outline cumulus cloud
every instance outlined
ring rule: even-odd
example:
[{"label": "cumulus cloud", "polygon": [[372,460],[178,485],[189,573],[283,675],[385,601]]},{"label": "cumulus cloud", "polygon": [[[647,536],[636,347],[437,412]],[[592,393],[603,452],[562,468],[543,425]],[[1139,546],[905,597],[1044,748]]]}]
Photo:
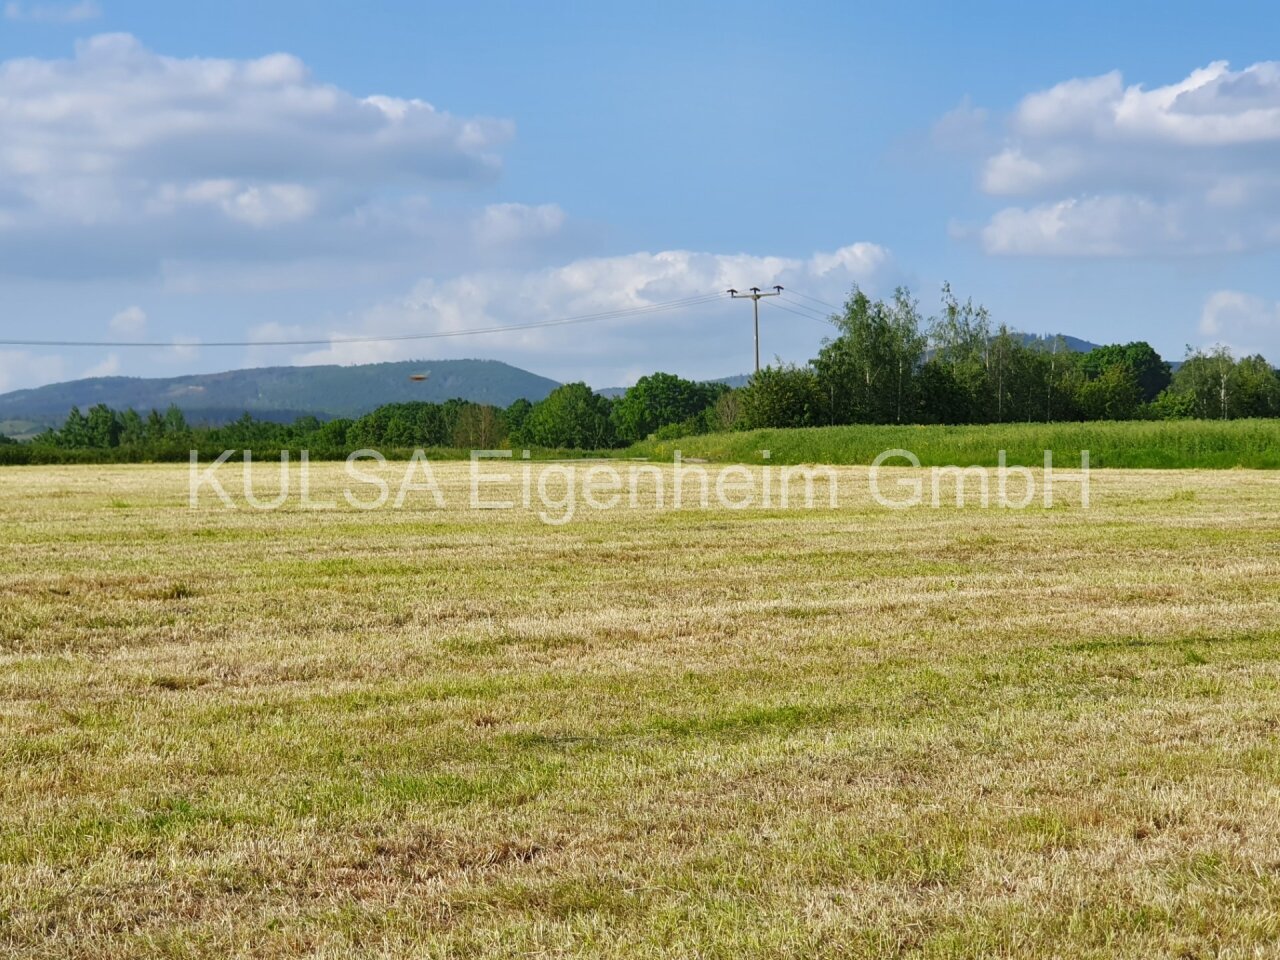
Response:
[{"label": "cumulus cloud", "polygon": [[162,363],[177,364],[188,363],[197,357],[200,341],[198,337],[184,336],[173,337],[172,345],[166,348],[162,353],[154,355],[155,360]]},{"label": "cumulus cloud", "polygon": [[[588,315],[653,305],[705,294],[722,294],[727,289],[778,284],[834,304],[841,302],[854,283],[873,289],[887,286],[894,268],[888,251],[874,243],[858,243],[803,258],[723,254],[679,250],[579,259],[549,269],[469,272],[447,280],[422,279],[406,295],[376,304],[320,335],[340,338],[448,332]],[[597,386],[621,385],[634,379],[635,371],[677,370],[687,375],[713,377],[749,371],[752,354],[750,313],[742,303],[725,299],[688,308],[583,324],[511,331],[480,336],[387,343],[336,344],[290,356],[296,364],[355,363],[410,358],[492,356],[559,378],[587,378]],[[820,318],[790,313],[767,301],[761,313],[762,356],[804,361],[831,330]],[[273,339],[282,329],[275,325],[255,331],[258,339]]]},{"label": "cumulus cloud", "polygon": [[989,129],[990,117],[989,111],[973,104],[970,97],[966,95],[957,106],[935,122],[931,131],[932,139],[935,145],[945,150],[966,151],[982,149],[989,144],[990,133]]},{"label": "cumulus cloud", "polygon": [[561,229],[565,221],[565,212],[557,204],[544,204],[533,206],[516,203],[501,203],[487,206],[473,222],[474,232],[481,242],[487,244],[505,244],[553,235]]},{"label": "cumulus cloud", "polygon": [[1109,196],[1065,200],[1028,208],[1008,208],[997,213],[981,232],[984,248],[992,254],[1023,254],[1069,256],[1122,256],[1179,249],[1185,241],[1184,228],[1175,213],[1164,206],[1141,197],[1127,196]]},{"label": "cumulus cloud", "polygon": [[1207,298],[1202,310],[1199,331],[1208,343],[1226,343],[1240,355],[1262,354],[1274,362],[1280,361],[1280,304],[1260,297],[1234,290],[1218,290]]},{"label": "cumulus cloud", "polygon": [[58,382],[66,379],[66,362],[62,356],[54,354],[38,354],[24,350],[0,350],[0,393],[25,387],[54,382]]},{"label": "cumulus cloud", "polygon": [[213,179],[179,186],[164,184],[150,205],[154,212],[173,213],[184,205],[203,205],[220,210],[227,218],[257,227],[266,227],[304,219],[316,211],[316,191],[300,185],[279,183],[255,185],[232,179]]},{"label": "cumulus cloud", "polygon": [[1153,87],[1126,82],[1120,72],[1070,80],[1025,96],[1006,120],[1004,141],[987,152],[978,178],[984,193],[1023,200],[996,213],[979,235],[987,252],[999,254],[1115,256],[1228,252],[1258,248],[1280,240],[1280,62],[1260,62],[1236,71],[1225,62],[1214,62],[1174,83]]},{"label": "cumulus cloud", "polygon": [[119,355],[115,353],[109,353],[106,357],[84,370],[80,375],[83,378],[106,377],[118,374],[121,370],[121,364]]},{"label": "cumulus cloud", "polygon": [[807,272],[823,279],[833,275],[842,280],[848,278],[859,279],[873,276],[887,264],[889,258],[886,249],[874,243],[858,242],[828,253],[815,253],[807,263]]},{"label": "cumulus cloud", "polygon": [[122,309],[112,316],[109,326],[112,333],[124,336],[137,336],[144,332],[147,324],[147,315],[141,308],[135,305]]},{"label": "cumulus cloud", "polygon": [[[149,50],[129,34],[106,34],[79,43],[70,60],[14,59],[0,64],[0,272],[22,275],[53,275],[72,270],[103,275],[154,273],[162,261],[221,257],[249,262],[342,253],[372,256],[424,233],[440,243],[439,231],[422,227],[425,192],[490,182],[501,172],[500,150],[514,133],[509,120],[455,116],[420,99],[360,95],[317,80],[300,60],[284,52],[249,60],[169,57]],[[534,208],[545,222],[553,218],[550,211]]]},{"label": "cumulus cloud", "polygon": [[12,0],[4,5],[4,18],[11,21],[24,22],[69,24],[79,23],[99,18],[102,14],[100,6],[93,0],[82,0],[72,3],[23,3]]},{"label": "cumulus cloud", "polygon": [[162,185],[168,177],[183,183],[218,177],[251,178],[265,182],[329,176],[368,178],[374,175],[407,179],[488,179],[500,165],[494,150],[508,139],[512,129],[507,121],[455,117],[422,100],[356,95],[317,81],[298,58],[282,52],[253,60],[174,58],[154,53],[127,34],[103,34],[77,44],[75,58],[61,61],[18,59],[0,65],[4,110],[0,117],[8,134],[0,170],[11,176],[56,175],[83,177],[124,173],[142,174]]},{"label": "cumulus cloud", "polygon": [[[0,392],[66,379],[70,368],[75,376],[177,372],[214,357],[227,367],[296,364],[349,364],[404,359],[483,357],[503,360],[561,380],[585,379],[597,387],[630,385],[639,375],[661,369],[688,376],[708,378],[750,372],[753,356],[751,305],[726,297],[727,288],[785,286],[785,298],[761,302],[761,358],[805,362],[833,330],[824,319],[856,284],[876,295],[885,295],[904,279],[889,251],[875,243],[861,242],[800,257],[674,250],[571,259],[549,267],[479,269],[416,281],[402,293],[344,313],[335,321],[272,320],[242,331],[226,328],[224,337],[258,342],[240,355],[202,351],[199,338],[152,333],[146,312],[134,304],[113,315],[110,328],[119,339],[171,339],[171,346],[108,355],[88,371],[58,356],[14,351],[0,354]],[[268,341],[317,340],[452,333],[644,308],[696,297],[710,299],[688,306],[589,322],[432,339],[330,344],[320,348],[275,345]]]}]

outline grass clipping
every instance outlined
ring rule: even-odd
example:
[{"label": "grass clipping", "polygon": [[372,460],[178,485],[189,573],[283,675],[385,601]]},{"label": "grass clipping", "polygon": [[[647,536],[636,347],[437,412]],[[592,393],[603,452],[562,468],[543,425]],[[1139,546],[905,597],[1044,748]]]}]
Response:
[{"label": "grass clipping", "polygon": [[[807,511],[619,510],[548,528],[527,511],[469,510],[467,465],[436,466],[449,505],[414,498],[401,511],[188,509],[186,467],[14,468],[0,473],[0,953],[32,957],[881,957],[1254,957],[1274,949],[1280,929],[1280,474],[1097,471],[1089,511],[1067,500],[1050,510],[882,509],[865,496]],[[341,501],[342,466],[312,466],[313,497]],[[856,490],[866,471],[843,470]]]}]

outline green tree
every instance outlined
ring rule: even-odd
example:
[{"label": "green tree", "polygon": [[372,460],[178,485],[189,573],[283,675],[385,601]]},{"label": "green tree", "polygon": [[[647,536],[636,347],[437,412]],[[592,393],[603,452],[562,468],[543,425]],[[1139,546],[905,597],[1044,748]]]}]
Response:
[{"label": "green tree", "polygon": [[1044,418],[1046,422],[1075,420],[1081,417],[1077,400],[1080,387],[1084,380],[1084,374],[1078,361],[1078,355],[1072,351],[1062,337],[1058,336],[1043,345],[1041,351],[1042,361],[1045,366],[1043,388]]},{"label": "green tree", "polygon": [[309,441],[317,450],[334,452],[354,450],[360,448],[349,440],[349,434],[354,422],[348,419],[339,418],[324,423],[310,436]]},{"label": "green tree", "polygon": [[148,442],[155,443],[161,441],[165,435],[165,420],[158,411],[153,408],[149,413],[145,423],[145,435]]},{"label": "green tree", "polygon": [[980,422],[1040,422],[1075,418],[1078,414],[1076,397],[1082,376],[1074,356],[1060,339],[1049,340],[1025,336],[1002,325],[988,346],[983,372],[970,381],[972,406]]},{"label": "green tree", "polygon": [[86,440],[85,445],[92,448],[103,449],[113,448],[119,445],[121,425],[115,413],[104,404],[99,403],[91,407],[85,421]]},{"label": "green tree", "polygon": [[733,389],[726,389],[716,400],[714,405],[707,415],[708,428],[713,431],[720,432],[725,432],[739,429],[742,419],[741,390]]},{"label": "green tree", "polygon": [[1125,344],[1100,346],[1082,356],[1081,367],[1086,376],[1091,379],[1099,377],[1109,368],[1118,364],[1130,371],[1139,386],[1142,402],[1152,402],[1171,382],[1172,377],[1170,365],[1146,341],[1136,341]]},{"label": "green tree", "polygon": [[1103,369],[1100,375],[1086,380],[1078,387],[1077,400],[1080,411],[1087,420],[1127,420],[1135,417],[1142,402],[1142,390],[1138,380],[1131,368],[1123,362],[1116,362]]},{"label": "green tree", "polygon": [[619,440],[625,443],[633,443],[666,426],[686,423],[704,412],[724,389],[707,384],[690,381],[671,374],[659,372],[641,378],[612,406],[612,417]]},{"label": "green tree", "polygon": [[[952,423],[984,422],[992,418],[989,372],[992,335],[989,311],[970,299],[960,302],[948,284],[944,284],[942,291],[942,311],[928,323],[927,345],[931,352],[931,359],[947,371],[947,377],[935,371],[928,387],[930,396],[927,417],[935,422]],[[934,405],[939,403],[954,404],[946,409]]]},{"label": "green tree", "polygon": [[1180,392],[1172,388],[1167,388],[1153,401],[1145,406],[1144,413],[1147,418],[1161,420],[1191,419],[1196,416],[1194,397],[1189,392]]},{"label": "green tree", "polygon": [[56,441],[59,446],[76,449],[89,447],[89,434],[87,418],[82,414],[77,406],[73,406],[70,411],[61,429],[56,436]]},{"label": "green tree", "polygon": [[1236,382],[1234,415],[1244,417],[1280,417],[1280,372],[1271,367],[1268,361],[1259,354],[1242,358],[1236,366],[1235,375]]},{"label": "green tree", "polygon": [[762,367],[738,393],[741,410],[741,423],[745,429],[773,427],[797,427],[817,425],[823,422],[827,405],[818,376],[812,368],[790,365]]},{"label": "green tree", "polygon": [[985,367],[991,336],[990,314],[984,306],[974,304],[971,298],[961,303],[947,283],[942,287],[942,312],[930,321],[928,328],[929,345],[938,359],[956,369],[967,363]]},{"label": "green tree", "polygon": [[934,357],[923,364],[916,379],[919,404],[919,421],[926,423],[958,424],[971,422],[973,416],[970,393],[960,381],[952,365]]},{"label": "green tree", "polygon": [[190,429],[183,413],[176,405],[171,404],[167,409],[163,417],[164,429],[164,437],[174,439],[183,439],[189,436]]},{"label": "green tree", "polygon": [[146,427],[141,417],[136,410],[129,408],[120,415],[120,434],[119,441],[122,446],[136,447],[144,445],[146,439]]},{"label": "green tree", "polygon": [[524,442],[522,432],[524,424],[533,405],[527,398],[519,398],[509,405],[504,412],[504,419],[507,426],[508,434],[512,443],[519,443]]},{"label": "green tree", "polygon": [[454,447],[469,450],[485,450],[499,448],[506,440],[506,431],[501,411],[491,405],[468,403],[459,410],[453,432],[452,441]]},{"label": "green tree", "polygon": [[832,319],[840,333],[825,342],[813,364],[822,392],[827,398],[827,423],[895,423],[910,419],[917,408],[917,373],[925,348],[925,338],[921,335],[918,305],[906,288],[897,288],[891,302],[874,301],[855,286],[842,312]]},{"label": "green tree", "polygon": [[543,400],[533,406],[525,420],[521,432],[523,442],[550,448],[603,449],[615,444],[609,399],[596,394],[583,382],[564,385],[555,389]]},{"label": "green tree", "polygon": [[304,440],[314,434],[323,426],[319,418],[313,415],[304,415],[296,419],[289,427],[288,434],[296,440]]},{"label": "green tree", "polygon": [[1207,352],[1190,348],[1186,358],[1174,377],[1172,387],[1174,391],[1188,396],[1196,417],[1203,419],[1227,419],[1234,416],[1238,400],[1236,389],[1238,384],[1236,365],[1229,348],[1218,346]]},{"label": "green tree", "polygon": [[249,412],[245,412],[237,420],[209,432],[209,439],[215,443],[226,447],[251,449],[255,447],[286,446],[290,430],[280,424],[255,419]]},{"label": "green tree", "polygon": [[421,401],[413,401],[383,405],[363,416],[350,425],[347,431],[348,443],[355,448],[443,446],[452,441],[451,425],[442,405]]},{"label": "green tree", "polygon": [[996,422],[1005,422],[1032,419],[1028,414],[1029,400],[1033,387],[1032,381],[1034,377],[1032,353],[1021,337],[1016,335],[1006,326],[1002,324],[988,346],[987,355],[986,379],[989,393],[986,405],[987,419]]}]

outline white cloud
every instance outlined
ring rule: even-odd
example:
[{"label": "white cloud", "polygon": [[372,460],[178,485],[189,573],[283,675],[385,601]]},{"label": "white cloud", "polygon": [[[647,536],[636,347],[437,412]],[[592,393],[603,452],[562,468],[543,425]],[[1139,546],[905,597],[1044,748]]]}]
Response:
[{"label": "white cloud", "polygon": [[122,309],[112,316],[109,326],[112,332],[124,336],[136,336],[144,332],[147,322],[147,315],[141,308],[135,305]]},{"label": "white cloud", "polygon": [[967,151],[984,148],[988,144],[990,115],[988,110],[974,106],[969,96],[965,95],[957,106],[935,122],[931,131],[932,140],[936,146],[946,150]]},{"label": "white cloud", "polygon": [[1226,61],[1219,61],[1193,72],[1180,83],[1145,91],[1140,85],[1127,87],[1114,107],[1114,129],[1132,137],[1199,146],[1236,145],[1280,140],[1280,63],[1273,61],[1257,63],[1239,71],[1232,71]]},{"label": "white cloud", "polygon": [[1122,256],[1181,247],[1184,236],[1175,211],[1140,197],[1114,196],[1070,199],[1028,208],[1008,208],[998,212],[981,231],[983,247],[988,253],[1057,256]]},{"label": "white cloud", "polygon": [[115,353],[109,353],[104,359],[86,369],[79,375],[83,378],[102,377],[117,375],[121,369],[120,357]]},{"label": "white cloud", "polygon": [[59,382],[66,379],[66,362],[62,356],[47,354],[37,354],[23,350],[0,350],[0,393],[55,382]]},{"label": "white cloud", "polygon": [[1245,250],[1280,243],[1280,62],[1261,62],[1235,71],[1225,62],[1215,62],[1174,83],[1150,88],[1126,82],[1118,70],[1098,77],[1072,79],[1024,97],[1006,121],[1005,141],[987,151],[979,179],[983,191],[994,196],[1023,198],[1027,203],[999,210],[980,233],[986,251],[997,254],[1116,256],[1189,254]]},{"label": "white cloud", "polygon": [[[491,182],[502,169],[498,152],[514,133],[508,120],[455,116],[419,99],[359,95],[317,80],[299,59],[283,52],[252,60],[168,57],[149,50],[128,34],[104,34],[79,43],[71,60],[15,59],[0,63],[0,273],[58,277],[71,271],[104,276],[155,273],[163,260],[236,260],[247,263],[336,255],[373,259],[393,251],[404,257],[447,246],[449,229],[432,224],[422,191]],[[497,232],[524,209],[533,210],[532,224],[555,230],[555,207],[514,208],[491,215]],[[448,227],[457,235],[456,215]]]},{"label": "white cloud", "polygon": [[540,238],[555,234],[562,228],[565,220],[565,212],[556,204],[546,204],[532,206],[516,203],[504,203],[486,206],[474,223],[474,232],[483,244],[506,244],[533,238]]},{"label": "white cloud", "polygon": [[313,79],[303,62],[283,52],[254,60],[175,58],[153,53],[128,34],[105,34],[77,44],[74,60],[18,59],[0,64],[0,89],[5,95],[1,117],[9,134],[0,166],[8,175],[57,174],[74,177],[130,173],[157,178],[171,176],[190,181],[220,177],[249,178],[265,182],[307,176],[355,176],[365,180],[376,175],[412,180],[487,180],[499,167],[494,149],[510,138],[511,126],[505,121],[454,117],[421,100],[358,96]]},{"label": "white cloud", "polygon": [[1058,84],[1048,90],[1030,94],[1023,99],[1014,112],[1013,128],[1022,135],[1031,138],[1078,133],[1088,134],[1095,131],[1124,92],[1122,77],[1118,70],[1101,76],[1069,80]]},{"label": "white cloud", "polygon": [[195,206],[204,205],[218,209],[229,218],[258,227],[265,227],[307,218],[315,211],[317,204],[316,192],[299,184],[283,183],[255,185],[234,179],[209,179],[183,185],[163,184],[150,202],[151,211],[172,214],[185,205]]},{"label": "white cloud", "polygon": [[81,0],[71,3],[33,3],[27,4],[12,0],[4,5],[4,18],[11,21],[69,24],[79,23],[99,18],[102,14],[100,6],[93,0]]},{"label": "white cloud", "polygon": [[812,256],[807,266],[809,272],[819,277],[826,277],[832,274],[842,277],[870,277],[887,264],[889,258],[888,251],[874,243],[858,242],[829,253],[817,253]]},{"label": "white cloud", "polygon": [[[422,280],[404,297],[383,301],[319,335],[333,337],[386,336],[454,331],[572,317],[645,306],[737,288],[778,284],[833,303],[841,302],[854,282],[873,289],[886,286],[893,269],[889,252],[873,243],[858,243],[833,251],[816,253],[807,259],[684,251],[677,250],[575,260],[550,269],[469,272],[448,280]],[[697,307],[594,322],[457,338],[335,345],[290,356],[290,361],[303,364],[372,362],[392,359],[487,356],[506,360],[556,378],[587,378],[596,386],[619,385],[633,379],[635,371],[676,370],[694,376],[720,376],[748,371],[752,353],[750,310],[726,297]],[[767,301],[761,312],[762,359],[807,360],[831,328],[820,321],[777,309]],[[255,339],[271,339],[283,328],[273,325],[255,330]]]},{"label": "white cloud", "polygon": [[1280,361],[1280,304],[1249,294],[1233,290],[1219,290],[1208,296],[1202,310],[1199,331],[1209,343],[1224,343],[1232,347],[1239,355],[1262,354],[1275,363]]},{"label": "white cloud", "polygon": [[[86,371],[82,361],[24,351],[0,352],[0,392],[80,376],[122,374],[156,376],[165,368],[177,373],[216,362],[222,368],[284,364],[360,363],[389,360],[484,357],[502,360],[562,380],[585,379],[596,387],[628,385],[639,375],[661,369],[693,377],[714,377],[750,372],[753,355],[751,305],[727,298],[726,288],[785,286],[784,298],[761,303],[761,355],[766,363],[776,356],[801,363],[812,357],[832,328],[822,320],[829,308],[800,294],[834,305],[842,302],[855,282],[875,295],[887,295],[903,278],[887,249],[863,241],[799,258],[676,250],[572,259],[551,267],[480,269],[415,282],[402,295],[383,299],[327,322],[274,320],[254,326],[246,333],[227,327],[218,338],[260,342],[240,354],[200,349],[199,338],[161,334],[138,305],[121,308],[110,323],[116,337],[172,340],[169,347],[114,352]],[[320,348],[269,345],[261,341],[397,336],[502,327],[648,306],[707,294],[710,300],[692,306],[583,323],[455,337],[363,343],[332,343]]]},{"label": "white cloud", "polygon": [[233,218],[257,227],[264,227],[306,218],[315,211],[316,201],[314,192],[305,187],[293,184],[271,184],[263,186],[248,186],[220,204],[225,212]]},{"label": "white cloud", "polygon": [[1080,168],[1080,158],[1072,149],[1064,147],[1043,150],[1038,156],[1030,156],[1018,147],[1007,147],[986,161],[981,184],[987,193],[997,195],[1022,195],[1038,193],[1070,177]]},{"label": "white cloud", "polygon": [[173,337],[171,345],[158,352],[150,354],[151,362],[171,365],[180,364],[188,364],[200,354],[198,348],[201,342],[199,338],[184,335]]},{"label": "white cloud", "polygon": [[1014,133],[1031,141],[1062,137],[1099,141],[1149,142],[1213,146],[1280,141],[1280,61],[1260,62],[1234,72],[1226,61],[1216,61],[1173,84],[1148,89],[1140,84],[1125,85],[1118,71],[1098,77],[1070,80],[1024,98],[1016,109],[1012,121]]}]

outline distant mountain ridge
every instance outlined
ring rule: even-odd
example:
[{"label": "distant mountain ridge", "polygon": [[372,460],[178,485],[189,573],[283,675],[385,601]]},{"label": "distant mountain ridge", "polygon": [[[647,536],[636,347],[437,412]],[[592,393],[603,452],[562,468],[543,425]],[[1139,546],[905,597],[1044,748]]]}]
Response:
[{"label": "distant mountain ridge", "polygon": [[[227,423],[247,412],[262,420],[289,422],[308,414],[324,419],[359,416],[387,403],[420,400],[438,402],[456,398],[506,407],[517,399],[541,400],[560,384],[556,381],[496,360],[464,359],[460,360],[402,361],[344,366],[332,365],[252,368],[166,378],[95,377],[0,394],[0,434],[22,437],[62,423],[72,406],[85,410],[100,402],[118,410],[131,408],[144,412],[176,405],[193,424]],[[1071,351],[1088,352],[1099,345],[1069,335],[1022,335],[1024,342],[1049,344],[1059,336]],[[712,381],[740,387],[750,379],[745,373]],[[607,396],[621,396],[627,388],[617,387],[597,391]],[[426,380],[410,379],[425,374]]]},{"label": "distant mountain ridge", "polygon": [[1025,344],[1029,346],[1040,345],[1051,347],[1054,341],[1060,339],[1073,352],[1088,353],[1102,345],[1071,336],[1063,334],[1049,334],[1039,335],[1022,333],[1021,336]]},{"label": "distant mountain ridge", "polygon": [[[723,384],[732,388],[738,388],[746,385],[752,377],[748,374],[741,374],[731,376],[712,379],[700,382],[715,384]],[[595,392],[605,397],[616,398],[623,396],[631,388],[627,387],[607,387],[595,390]]]},{"label": "distant mountain ridge", "polygon": [[[23,434],[62,422],[73,405],[83,410],[101,402],[115,409],[162,410],[174,404],[194,423],[223,423],[248,412],[260,419],[288,422],[307,413],[324,419],[359,416],[386,403],[420,400],[438,402],[458,398],[505,407],[521,397],[536,403],[560,383],[499,361],[469,359],[391,362],[345,366],[334,365],[254,368],[167,378],[96,377],[0,394],[0,433]],[[426,380],[410,379],[425,374]]]}]

